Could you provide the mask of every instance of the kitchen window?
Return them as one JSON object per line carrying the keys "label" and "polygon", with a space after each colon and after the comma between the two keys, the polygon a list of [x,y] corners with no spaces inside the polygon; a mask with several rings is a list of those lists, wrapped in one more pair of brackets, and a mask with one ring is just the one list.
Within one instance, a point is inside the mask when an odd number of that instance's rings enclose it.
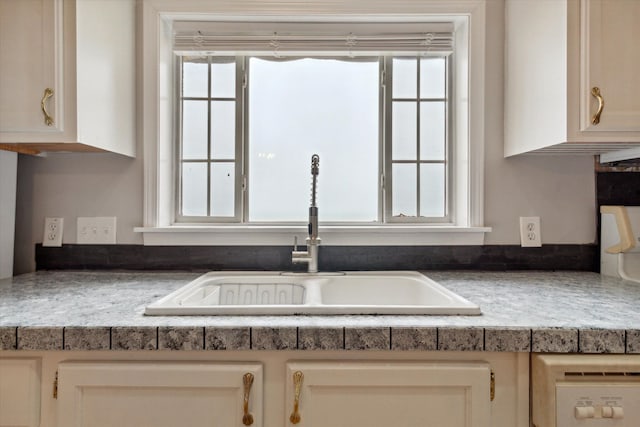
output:
{"label": "kitchen window", "polygon": [[[322,3],[308,2],[279,6],[268,1],[257,3],[241,0],[232,3],[147,0],[142,7],[143,130],[145,174],[144,226],[135,229],[143,234],[145,244],[290,244],[294,236],[304,237],[310,185],[310,154],[321,153],[318,197],[323,244],[348,245],[482,244],[488,228],[483,225],[484,69],[484,2],[469,0],[459,2],[410,0],[400,6],[379,2],[337,0],[333,13],[327,13]],[[339,68],[344,79],[334,79],[352,90],[376,80],[377,91],[366,89],[349,99],[373,122],[366,131],[345,120],[352,128],[334,128],[338,135],[349,134],[352,140],[365,134],[367,143],[353,158],[344,149],[344,139],[326,137],[314,139],[322,121],[317,119],[305,132],[294,129],[274,110],[251,101],[257,96],[275,103],[282,98],[256,92],[278,82],[270,77],[268,85],[255,85],[268,68],[288,71],[306,62]],[[358,51],[368,44],[364,35],[378,31],[415,33],[420,26],[421,47],[397,50],[372,47],[367,51]],[[284,156],[288,169],[271,168],[286,177],[280,181],[298,187],[282,192],[292,204],[272,203],[272,194],[263,189],[279,186],[266,180],[272,173],[258,170],[258,163],[273,164]],[[340,32],[339,45],[323,42],[313,45],[288,44],[284,27],[303,32],[311,28],[322,35]],[[206,68],[206,93],[182,93],[181,83],[188,72],[183,66]],[[419,76],[431,67],[442,69],[444,93],[428,94]],[[281,26],[266,33],[268,48],[255,46],[255,38],[216,41],[216,33],[250,34]],[[424,51],[425,34],[448,33],[448,51]],[[403,84],[416,84],[416,96],[393,92],[392,78],[411,69],[412,78],[402,79]],[[235,93],[209,93],[209,81],[232,74]],[[308,152],[298,154],[278,146],[281,132],[292,131],[288,144],[308,144]],[[364,198],[351,208],[344,202],[329,199],[347,194]],[[184,127],[185,115],[200,115],[200,124]],[[188,147],[178,142],[199,132],[199,141]],[[339,156],[316,145],[332,142],[338,147]],[[277,145],[259,145],[260,139],[277,135]],[[351,72],[365,76],[354,85],[347,77]],[[363,182],[340,178],[346,169]],[[425,136],[445,141],[438,149]],[[435,122],[442,124],[437,131],[424,131]],[[359,158],[367,158],[368,167],[360,169]],[[323,123],[339,123],[335,116]],[[337,114],[338,118],[353,117],[349,114]],[[286,115],[306,113],[298,109]],[[348,108],[333,99],[333,105]],[[355,187],[345,190],[346,183]]]}
{"label": "kitchen window", "polygon": [[308,162],[314,152],[321,156],[321,190],[318,196],[322,221],[340,223],[443,222],[448,220],[449,143],[448,54],[421,54],[412,56],[334,57],[181,56],[178,77],[180,121],[177,184],[177,222],[304,222],[309,193]]}

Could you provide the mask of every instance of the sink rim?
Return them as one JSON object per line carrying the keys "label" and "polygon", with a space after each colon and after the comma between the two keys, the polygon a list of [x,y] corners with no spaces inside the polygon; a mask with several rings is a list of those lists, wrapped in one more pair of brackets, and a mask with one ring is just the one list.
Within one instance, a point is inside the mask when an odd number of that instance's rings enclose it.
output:
{"label": "sink rim", "polygon": [[[464,315],[482,315],[480,307],[421,273],[416,271],[371,271],[300,273],[281,271],[211,271],[203,274],[187,284],[146,306],[143,314],[154,316],[187,315],[191,316],[258,315]],[[408,279],[419,280],[416,286],[424,286],[451,299],[456,305],[398,304],[342,304],[322,303],[321,296],[323,283],[339,277],[351,277],[365,279],[370,276],[377,279],[383,278],[404,280]],[[212,280],[228,278],[232,280],[251,280],[259,277],[268,280],[277,280],[277,283],[293,283],[305,286],[305,298],[302,304],[270,304],[266,305],[254,304],[222,305],[215,304],[205,305],[178,305],[177,299],[188,292],[192,293]],[[341,286],[332,282],[331,286]]]}

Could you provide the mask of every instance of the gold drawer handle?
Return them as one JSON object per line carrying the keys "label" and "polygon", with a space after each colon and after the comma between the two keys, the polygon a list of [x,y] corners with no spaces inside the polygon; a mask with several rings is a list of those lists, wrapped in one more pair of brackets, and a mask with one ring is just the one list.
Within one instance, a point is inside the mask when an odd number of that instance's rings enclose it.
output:
{"label": "gold drawer handle", "polygon": [[52,126],[54,122],[54,121],[51,115],[47,112],[45,102],[54,95],[54,91],[50,88],[46,88],[44,91],[43,97],[41,101],[41,108],[44,115],[44,120],[46,125],[48,126]]}
{"label": "gold drawer handle", "polygon": [[294,406],[293,411],[290,416],[290,422],[293,424],[297,424],[301,421],[301,417],[299,413],[299,402],[302,382],[304,377],[303,373],[300,371],[296,371],[293,375],[293,381],[295,390],[294,395]]}
{"label": "gold drawer handle", "polygon": [[593,87],[590,94],[598,100],[598,109],[597,111],[592,118],[592,124],[595,125],[599,124],[601,115],[604,107],[604,100],[598,87]]}
{"label": "gold drawer handle", "polygon": [[244,392],[243,393],[243,417],[242,421],[245,426],[249,426],[253,424],[254,420],[252,415],[249,411],[249,400],[251,388],[254,380],[254,375],[250,373],[246,373],[243,377]]}

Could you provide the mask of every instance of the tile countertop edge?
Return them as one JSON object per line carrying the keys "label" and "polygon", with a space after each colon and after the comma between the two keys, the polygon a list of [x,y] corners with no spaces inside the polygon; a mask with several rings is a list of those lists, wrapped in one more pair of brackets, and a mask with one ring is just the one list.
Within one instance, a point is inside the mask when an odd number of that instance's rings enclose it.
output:
{"label": "tile countertop edge", "polygon": [[26,351],[147,350],[198,351],[295,350],[304,351],[327,350],[362,351],[372,350],[383,351],[472,351],[505,352],[611,354],[640,354],[640,329],[605,329],[497,327],[410,327],[255,327],[177,326],[71,326],[67,327],[25,326],[0,326],[0,351]]}
{"label": "tile countertop edge", "polygon": [[201,274],[196,272],[98,271],[45,271],[0,280],[0,351],[147,350],[230,350],[459,351],[558,353],[617,353],[640,354],[640,285],[587,272],[541,272],[521,271],[503,272],[457,271],[427,272],[428,277],[482,307],[483,316],[329,316],[201,317],[181,316],[159,317],[143,315],[144,306],[183,286]]}

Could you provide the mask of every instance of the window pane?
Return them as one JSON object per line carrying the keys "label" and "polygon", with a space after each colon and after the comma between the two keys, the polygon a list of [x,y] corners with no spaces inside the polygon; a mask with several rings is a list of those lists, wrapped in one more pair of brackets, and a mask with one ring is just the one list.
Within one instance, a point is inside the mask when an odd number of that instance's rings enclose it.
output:
{"label": "window pane", "polygon": [[446,125],[445,118],[445,102],[421,102],[420,113],[420,156],[422,160],[445,160],[445,129]]}
{"label": "window pane", "polygon": [[207,167],[206,163],[182,163],[182,214],[186,216],[203,216],[207,215]]}
{"label": "window pane", "polygon": [[421,164],[420,169],[420,212],[421,216],[430,217],[440,217],[445,216],[446,212],[445,205],[445,164]]}
{"label": "window pane", "polygon": [[446,90],[446,67],[445,58],[422,58],[420,64],[420,98],[445,98]]}
{"label": "window pane", "polygon": [[212,93],[211,97],[218,98],[235,98],[235,79],[236,73],[235,58],[224,58],[218,57],[213,59],[211,77]]}
{"label": "window pane", "polygon": [[412,102],[393,102],[392,123],[392,160],[415,160],[417,155],[417,122],[416,103]]}
{"label": "window pane", "polygon": [[408,98],[415,99],[417,96],[417,59],[405,58],[394,58],[392,65],[393,67],[392,98]]}
{"label": "window pane", "polygon": [[[295,153],[286,154],[286,149],[282,149],[273,144],[261,143],[260,151],[256,151],[257,147],[251,148],[249,172],[249,221],[303,221],[306,215],[305,206],[309,205],[308,187],[309,181],[305,174],[304,161],[300,153]],[[297,170],[292,170],[293,163],[298,166]]]}
{"label": "window pane", "polygon": [[211,122],[212,158],[217,159],[234,159],[235,155],[235,101],[213,101],[211,104]]}
{"label": "window pane", "polygon": [[183,101],[182,122],[182,159],[206,159],[207,155],[207,101]]}
{"label": "window pane", "polygon": [[416,164],[392,164],[392,215],[395,216],[417,216],[416,195],[417,191],[416,168]]}
{"label": "window pane", "polygon": [[313,153],[320,154],[320,172],[318,184],[318,202],[320,221],[372,221],[377,219],[378,198],[378,150],[379,66],[377,60],[369,62],[306,58],[288,61],[272,61],[252,57],[249,66],[249,221],[307,221],[310,196],[310,160]]}
{"label": "window pane", "polygon": [[208,96],[208,86],[207,82],[208,78],[208,61],[206,57],[196,58],[188,58],[186,56],[183,60],[183,68],[182,97],[202,97],[204,98]]}
{"label": "window pane", "polygon": [[235,185],[235,167],[234,163],[212,163],[211,170],[211,200],[212,204],[211,211],[212,216],[230,217],[234,216],[235,208],[235,199],[234,195]]}

